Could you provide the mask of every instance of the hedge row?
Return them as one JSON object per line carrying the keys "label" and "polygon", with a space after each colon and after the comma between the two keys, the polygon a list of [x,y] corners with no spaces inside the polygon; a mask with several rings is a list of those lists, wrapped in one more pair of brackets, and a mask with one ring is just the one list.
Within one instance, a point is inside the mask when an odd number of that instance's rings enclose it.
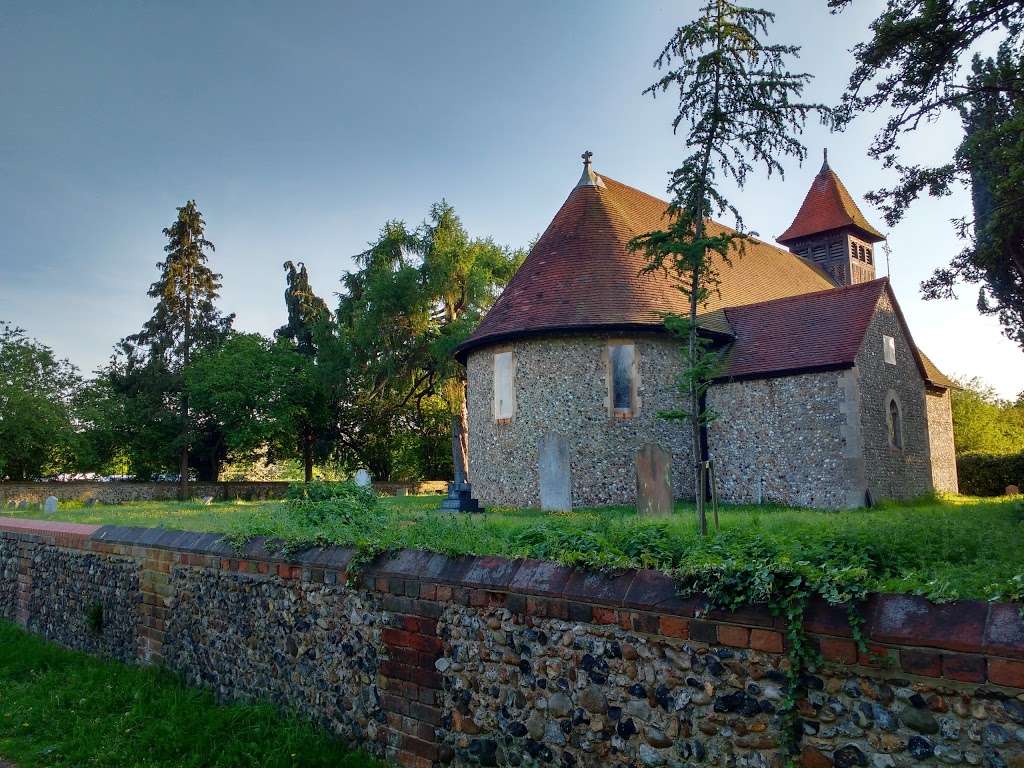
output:
{"label": "hedge row", "polygon": [[1024,489],[1024,452],[1015,454],[1005,455],[994,455],[979,453],[970,453],[959,455],[957,459],[958,480],[960,493],[968,495],[985,496],[1003,495],[1007,486],[1012,484]]}

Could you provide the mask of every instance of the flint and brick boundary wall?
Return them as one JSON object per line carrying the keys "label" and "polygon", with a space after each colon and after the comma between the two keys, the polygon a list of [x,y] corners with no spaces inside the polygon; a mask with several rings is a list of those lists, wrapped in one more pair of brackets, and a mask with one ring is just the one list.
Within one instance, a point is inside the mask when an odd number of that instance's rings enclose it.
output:
{"label": "flint and brick boundary wall", "polygon": [[[536,561],[481,557],[452,557],[406,550],[354,571],[350,549],[313,549],[285,558],[257,539],[238,551],[216,534],[0,519],[0,615],[63,645],[140,663],[164,665],[224,699],[265,700],[299,711],[338,735],[400,765],[698,766],[774,768],[782,765],[778,711],[786,686],[783,626],[764,606],[700,614],[701,600],[679,598],[669,576],[646,570],[607,575]],[[844,610],[814,603],[805,622],[826,663],[805,681],[810,694],[799,703],[803,768],[894,768],[947,765],[1024,767],[1024,624],[1017,605],[963,601],[939,606],[914,596],[874,595],[862,609],[871,654],[859,654]]]}
{"label": "flint and brick boundary wall", "polygon": [[[144,501],[171,501],[177,499],[179,486],[174,482],[145,482],[115,481],[19,482],[0,482],[0,503],[25,501],[39,504],[52,494],[61,502],[75,501],[84,502],[91,499],[104,504],[114,504]],[[204,481],[189,483],[189,495],[194,498],[210,497],[218,501],[238,499],[243,500],[270,500],[283,498],[291,482],[281,481]],[[401,488],[410,493],[443,493],[447,484],[439,480],[403,483],[374,483],[373,487],[380,493],[393,495]]]}

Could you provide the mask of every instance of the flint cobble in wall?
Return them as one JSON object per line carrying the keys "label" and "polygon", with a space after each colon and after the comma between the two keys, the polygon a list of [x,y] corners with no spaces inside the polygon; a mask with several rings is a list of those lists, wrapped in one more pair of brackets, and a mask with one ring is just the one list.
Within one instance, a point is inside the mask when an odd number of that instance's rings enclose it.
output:
{"label": "flint cobble in wall", "polygon": [[[635,503],[636,496],[635,452],[650,442],[672,451],[672,487],[676,497],[692,496],[691,450],[686,426],[659,417],[659,411],[681,408],[677,380],[680,350],[678,342],[664,337],[571,336],[520,341],[471,353],[467,361],[470,444],[470,474],[475,494],[485,506],[540,506],[538,462],[539,442],[548,431],[558,432],[568,440],[571,458],[572,504],[579,506]],[[637,355],[639,412],[630,419],[615,419],[609,415],[606,349],[610,338],[635,342]],[[502,350],[515,352],[516,413],[509,424],[495,423],[493,408],[493,354]]]}
{"label": "flint cobble in wall", "polygon": [[376,743],[384,717],[376,684],[379,661],[381,618],[379,605],[369,596],[335,585],[305,583],[194,568],[175,568],[172,574],[173,605],[164,638],[163,651],[165,665],[182,673],[190,683],[213,689],[220,698],[270,701],[300,711],[347,740],[361,744]]}
{"label": "flint cobble in wall", "polygon": [[17,541],[0,538],[0,618],[12,620],[16,617],[18,586],[19,554],[19,545]]}
{"label": "flint cobble in wall", "polygon": [[43,544],[31,544],[26,548],[31,564],[31,586],[27,608],[29,617],[27,628],[40,635],[68,647],[108,656],[124,661],[130,661],[136,658],[138,606],[141,601],[138,564],[129,558],[113,558],[51,547]]}
{"label": "flint cobble in wall", "polygon": [[849,505],[854,482],[849,454],[848,417],[844,405],[846,394],[844,370],[757,380],[729,382],[716,385],[708,392],[708,404],[717,416],[708,428],[709,455],[714,460],[720,498],[735,503],[771,502],[806,507],[839,508]]}

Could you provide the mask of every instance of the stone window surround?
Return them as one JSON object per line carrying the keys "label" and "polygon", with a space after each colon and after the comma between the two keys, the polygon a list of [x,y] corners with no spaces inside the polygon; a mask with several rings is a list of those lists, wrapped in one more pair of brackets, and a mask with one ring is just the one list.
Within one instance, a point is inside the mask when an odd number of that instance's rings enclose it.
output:
{"label": "stone window surround", "polygon": [[[889,447],[893,450],[898,451],[904,451],[905,440],[903,434],[903,416],[904,410],[901,400],[895,390],[889,389],[885,396],[885,406],[884,410],[885,414]],[[894,426],[892,416],[892,406],[894,403],[896,407],[896,414],[898,420]]]}
{"label": "stone window surround", "polygon": [[[516,389],[516,356],[514,350],[510,347],[499,347],[492,352],[493,383],[492,390],[493,395],[492,410],[494,421],[499,424],[512,424],[517,408]],[[507,390],[508,388],[508,407],[504,413],[499,413],[498,384],[498,358],[502,355],[509,355]]]}
{"label": "stone window surround", "polygon": [[891,365],[896,365],[896,358],[895,337],[887,334],[882,334],[883,350],[883,358],[885,363]]}
{"label": "stone window surround", "polygon": [[[634,418],[640,414],[641,402],[639,395],[639,352],[635,339],[629,338],[614,338],[607,341],[602,354],[602,361],[606,374],[606,407],[610,419],[617,420],[626,420]],[[614,408],[614,373],[612,363],[611,348],[614,346],[633,346],[633,357],[631,373],[631,386],[630,399],[631,405],[629,409]]]}

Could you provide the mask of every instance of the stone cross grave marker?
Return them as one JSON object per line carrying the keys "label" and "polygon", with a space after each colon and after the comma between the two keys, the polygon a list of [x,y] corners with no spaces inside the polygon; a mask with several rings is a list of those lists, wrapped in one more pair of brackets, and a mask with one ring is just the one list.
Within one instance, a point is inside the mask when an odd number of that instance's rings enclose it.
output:
{"label": "stone cross grave marker", "polygon": [[570,511],[572,507],[571,492],[570,454],[568,442],[564,436],[553,432],[547,432],[540,442],[538,463],[541,507],[543,511]]}
{"label": "stone cross grave marker", "polygon": [[58,507],[58,500],[56,496],[50,495],[44,500],[43,509],[44,513],[49,514],[56,514]]}
{"label": "stone cross grave marker", "polygon": [[655,444],[646,444],[637,451],[636,458],[637,493],[637,514],[643,516],[665,516],[671,514],[673,506],[673,497],[671,485],[671,452]]}
{"label": "stone cross grave marker", "polygon": [[370,474],[364,467],[357,470],[354,476],[354,481],[357,486],[362,487],[367,487],[371,485],[372,479]]}

